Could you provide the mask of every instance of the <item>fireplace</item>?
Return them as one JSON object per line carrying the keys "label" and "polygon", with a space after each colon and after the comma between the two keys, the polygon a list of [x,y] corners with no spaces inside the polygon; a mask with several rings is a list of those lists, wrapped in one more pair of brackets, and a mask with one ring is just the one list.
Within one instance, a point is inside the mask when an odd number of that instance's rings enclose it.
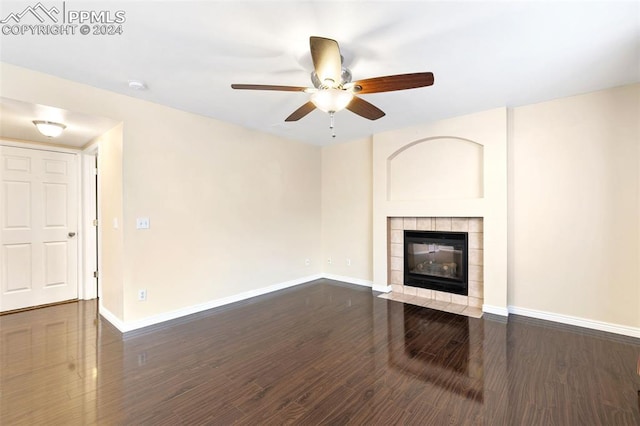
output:
{"label": "fireplace", "polygon": [[404,285],[468,296],[468,232],[462,232],[422,231],[404,230]]}

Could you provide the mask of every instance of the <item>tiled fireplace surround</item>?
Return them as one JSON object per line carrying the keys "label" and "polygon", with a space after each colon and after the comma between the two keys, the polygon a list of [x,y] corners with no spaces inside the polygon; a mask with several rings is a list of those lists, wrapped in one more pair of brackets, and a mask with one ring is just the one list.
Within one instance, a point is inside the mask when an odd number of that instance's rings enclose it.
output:
{"label": "tiled fireplace surround", "polygon": [[[469,311],[479,312],[483,304],[483,219],[478,217],[392,217],[387,220],[388,234],[388,281],[391,285],[392,294],[431,300],[444,306],[448,304],[456,305],[461,311],[466,305]],[[468,296],[460,295],[434,290],[413,287],[404,285],[404,230],[468,232],[469,239],[468,268]]]}
{"label": "tiled fireplace surround", "polygon": [[[433,308],[452,311],[474,316],[486,313],[507,317],[507,138],[509,130],[508,114],[505,107],[398,130],[376,134],[373,140],[373,289],[387,294],[387,299],[399,294],[404,303],[423,302]],[[403,286],[403,263],[402,230],[414,228],[418,230],[440,230],[467,231],[474,240],[471,270],[469,296],[465,298],[455,295]]]}

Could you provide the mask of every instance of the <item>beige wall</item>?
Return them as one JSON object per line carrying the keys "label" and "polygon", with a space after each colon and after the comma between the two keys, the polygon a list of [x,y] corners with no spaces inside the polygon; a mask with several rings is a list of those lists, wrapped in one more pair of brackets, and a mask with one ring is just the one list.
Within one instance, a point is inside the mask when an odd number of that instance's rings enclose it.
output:
{"label": "beige wall", "polygon": [[412,145],[405,147],[388,161],[388,177],[387,200],[412,201],[442,199],[454,199],[483,198],[483,159],[483,146],[472,141],[449,137],[439,137],[419,141]]}
{"label": "beige wall", "polygon": [[[320,273],[321,269],[320,249],[320,148],[281,139],[190,114],[151,104],[149,113],[127,126],[133,137],[125,135],[124,179],[125,183],[125,200],[124,204],[126,249],[124,302],[127,321],[143,318],[157,313],[221,298]],[[135,217],[150,217],[151,229],[147,231],[135,229]],[[136,300],[137,288],[147,288],[149,301],[144,304]],[[311,266],[305,266],[305,258],[311,259]]]}
{"label": "beige wall", "polygon": [[[0,96],[106,117],[123,124],[104,136],[100,147],[101,187],[103,303],[120,321],[129,322],[323,272],[366,281],[374,280],[379,257],[386,266],[386,241],[381,255],[374,258],[375,196],[376,154],[392,154],[400,145],[435,135],[453,135],[483,143],[485,156],[504,162],[497,167],[484,167],[483,199],[405,201],[386,209],[380,216],[380,229],[386,229],[386,217],[433,215],[485,217],[485,232],[493,229],[494,275],[484,278],[498,283],[485,296],[494,307],[510,306],[640,328],[640,175],[639,84],[513,109],[507,128],[504,108],[393,132],[347,143],[320,148],[265,135],[221,122],[2,63]],[[503,184],[507,158],[502,142],[509,135],[509,285],[503,284],[507,213]],[[151,230],[135,230],[135,218],[150,217]],[[147,288],[149,301],[139,303],[135,298],[138,288]],[[571,264],[574,258],[587,267],[577,273]],[[401,144],[384,153],[377,144]],[[111,227],[114,216],[119,218],[119,231]],[[498,202],[492,208],[484,205],[490,197]],[[429,206],[429,212],[416,213],[417,207]],[[386,203],[386,192],[377,198]],[[496,138],[499,144],[486,150]]]}
{"label": "beige wall", "polygon": [[633,327],[640,327],[640,240],[639,236],[640,216],[639,200],[640,170],[639,164],[640,136],[638,125],[640,118],[640,85],[633,85],[516,108],[513,112],[513,132],[510,148],[511,189],[510,194],[510,244],[509,305]]}
{"label": "beige wall", "polygon": [[[528,314],[550,314],[558,318],[566,317],[636,329],[640,326],[640,119],[640,86],[638,84],[512,109],[505,132],[509,141],[508,168],[509,198],[508,209],[502,207],[503,199],[499,197],[498,212],[507,210],[509,220],[508,287],[489,285],[489,305],[510,307]],[[410,216],[417,211],[433,210],[442,217],[448,211],[459,212],[469,210],[472,215],[483,216],[484,200],[408,200],[400,203],[382,189],[374,197],[374,254],[374,269],[378,268],[380,278],[385,276],[383,257],[385,246],[375,242],[377,236],[384,239],[384,216]],[[384,161],[393,150],[411,140],[419,140],[453,123],[448,135],[466,134],[473,128],[469,118],[481,118],[483,113],[374,136],[374,189],[388,184]],[[485,183],[502,181],[503,169],[490,167],[485,172]],[[500,230],[507,219],[499,214],[489,227]],[[380,232],[376,233],[376,208],[390,211],[380,215]],[[503,268],[497,263],[494,267],[500,276]],[[486,116],[481,119],[491,128],[489,120]],[[500,151],[504,162],[508,158]],[[395,146],[385,149],[387,143]]]}
{"label": "beige wall", "polygon": [[[123,295],[123,287],[124,233],[121,225],[123,216],[123,187],[122,170],[123,126],[121,124],[96,139],[99,145],[98,168],[100,170],[98,183],[99,187],[98,191],[101,196],[99,207],[100,238],[101,244],[100,250],[99,279],[101,286],[101,304],[120,319],[124,316]],[[118,228],[114,227],[114,219],[118,221]]]}
{"label": "beige wall", "polygon": [[[482,112],[403,129],[376,134],[373,139],[373,246],[374,284],[380,288],[388,286],[388,246],[387,223],[389,217],[483,217],[484,237],[484,311],[507,315],[507,110],[502,108]],[[409,161],[401,161],[401,167],[415,167],[413,175],[419,177],[424,163],[435,157],[455,168],[457,164],[454,152],[483,163],[474,168],[475,173],[450,176],[455,186],[461,180],[461,186],[478,189],[474,191],[459,192],[450,198],[443,198],[440,188],[434,197],[427,191],[415,191],[423,196],[419,199],[403,200],[393,196],[390,183],[392,164],[402,158],[399,153],[417,157]],[[425,174],[421,181],[413,180],[411,184],[415,186],[438,186],[438,177]],[[455,148],[439,143],[444,138],[464,142]],[[466,184],[471,179],[472,185]]]}
{"label": "beige wall", "polygon": [[[119,208],[122,212],[119,223],[123,246],[118,249],[117,234],[110,240],[112,217],[104,217],[101,226],[103,235],[108,238],[110,254],[102,254],[103,269],[111,271],[121,270],[122,285],[109,283],[120,281],[115,273],[101,281],[110,312],[119,320],[127,323],[281,283],[319,274],[321,270],[320,172],[321,162],[320,148],[285,140],[214,120],[6,64],[1,64],[2,83],[0,96],[110,118],[122,123],[122,184],[104,170],[103,185],[112,188],[122,187],[122,206],[102,213],[115,216]],[[115,168],[118,146],[100,147],[100,155],[105,151]],[[142,216],[150,218],[151,230],[135,230],[135,220]],[[139,288],[147,288],[147,302],[138,302],[136,296]],[[101,206],[114,205],[108,194],[102,194]],[[305,258],[311,259],[311,266],[305,266]]]}
{"label": "beige wall", "polygon": [[[372,140],[368,138],[345,143],[322,147],[322,257],[324,262],[323,271],[328,274],[371,282],[373,277],[372,262]],[[351,259],[351,265],[347,265],[347,259]],[[327,262],[331,257],[331,265]]]}

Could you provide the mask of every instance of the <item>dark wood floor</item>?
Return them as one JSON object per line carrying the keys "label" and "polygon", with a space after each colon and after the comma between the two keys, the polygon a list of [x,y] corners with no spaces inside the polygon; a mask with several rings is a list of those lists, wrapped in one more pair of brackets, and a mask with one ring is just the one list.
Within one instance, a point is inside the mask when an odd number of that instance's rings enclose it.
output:
{"label": "dark wood floor", "polygon": [[1,316],[0,425],[29,424],[127,424],[169,425],[188,424],[361,424],[454,425],[461,424],[516,425],[640,425],[638,394],[640,379],[636,373],[640,343],[636,340],[511,316],[507,322],[489,318],[474,319],[378,298],[369,289],[322,280],[199,314],[123,336],[96,315],[96,302],[82,302]]}

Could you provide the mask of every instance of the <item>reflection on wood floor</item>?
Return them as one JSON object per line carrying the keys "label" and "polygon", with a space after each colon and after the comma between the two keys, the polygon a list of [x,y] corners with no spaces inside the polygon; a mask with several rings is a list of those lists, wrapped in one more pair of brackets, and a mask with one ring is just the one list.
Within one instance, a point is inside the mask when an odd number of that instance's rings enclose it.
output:
{"label": "reflection on wood floor", "polygon": [[0,424],[151,424],[314,424],[519,425],[639,425],[640,419],[637,397],[640,383],[636,368],[640,345],[637,340],[514,316],[508,322],[494,318],[476,319],[375,297],[368,288],[321,280],[123,335],[98,316],[95,300],[0,316],[0,387],[1,393]]}

